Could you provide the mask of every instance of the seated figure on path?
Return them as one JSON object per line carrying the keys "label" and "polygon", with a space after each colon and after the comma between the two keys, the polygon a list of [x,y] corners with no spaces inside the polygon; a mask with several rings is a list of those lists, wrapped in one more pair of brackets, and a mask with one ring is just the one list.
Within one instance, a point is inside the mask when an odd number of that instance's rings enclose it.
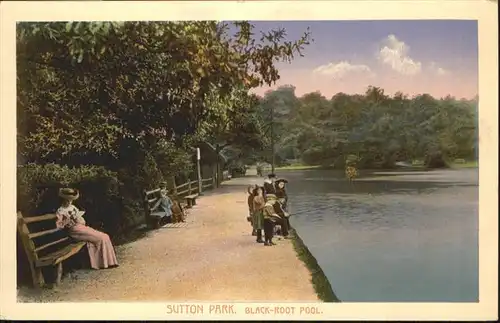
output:
{"label": "seated figure on path", "polygon": [[358,177],[358,171],[356,165],[357,164],[353,161],[347,161],[345,167],[345,174],[348,180],[351,182],[357,177]]}
{"label": "seated figure on path", "polygon": [[256,166],[257,176],[261,177],[262,175],[262,166],[259,164]]}
{"label": "seated figure on path", "polygon": [[69,236],[78,241],[82,241],[87,242],[87,247],[89,255],[91,268],[98,269],[117,267],[118,263],[113,245],[108,235],[92,228],[86,225],[86,221],[83,217],[84,211],[80,211],[73,203],[80,196],[77,190],[69,188],[63,188],[59,190],[59,195],[62,199],[61,205],[56,212],[57,219],[55,225],[59,228],[67,230]]}
{"label": "seated figure on path", "polygon": [[[185,222],[186,215],[186,211],[182,206],[179,201],[175,200],[172,200],[172,208],[171,206],[172,214],[172,219],[174,223],[181,222]],[[173,195],[173,191],[172,189],[167,192],[172,196]]]}

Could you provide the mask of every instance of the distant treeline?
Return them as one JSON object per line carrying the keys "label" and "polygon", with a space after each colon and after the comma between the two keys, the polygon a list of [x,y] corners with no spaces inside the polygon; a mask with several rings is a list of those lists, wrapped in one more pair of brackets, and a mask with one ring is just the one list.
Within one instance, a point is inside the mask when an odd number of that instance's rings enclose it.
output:
{"label": "distant treeline", "polygon": [[[364,95],[348,95],[340,92],[328,100],[318,92],[307,94],[299,98],[295,95],[293,86],[283,86],[276,90],[268,92],[261,100],[259,117],[269,126],[272,108],[277,158],[280,162],[287,159],[301,160],[304,164],[330,166],[342,168],[348,159],[355,160],[358,168],[393,168],[396,162],[408,162],[421,161],[426,166],[432,168],[446,167],[456,159],[467,160],[476,160],[478,147],[477,118],[477,98],[470,100],[447,97],[438,99],[426,94],[409,97],[401,93],[389,96],[380,88],[370,86]],[[257,159],[270,160],[270,146]]]}

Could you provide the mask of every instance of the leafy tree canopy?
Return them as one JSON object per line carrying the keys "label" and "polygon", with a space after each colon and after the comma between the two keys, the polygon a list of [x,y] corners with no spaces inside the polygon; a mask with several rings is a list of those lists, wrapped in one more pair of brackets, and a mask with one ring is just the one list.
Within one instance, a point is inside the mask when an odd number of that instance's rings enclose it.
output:
{"label": "leafy tree canopy", "polygon": [[[209,21],[191,21],[186,22],[71,22],[19,23],[17,28],[18,112],[19,140],[21,153],[30,161],[48,162],[83,157],[96,163],[105,163],[104,159],[120,159],[134,149],[150,149],[160,138],[175,143],[175,147],[185,147],[198,138],[209,134],[214,140],[232,144],[236,141],[229,138],[236,130],[245,133],[256,132],[257,127],[250,118],[238,117],[248,115],[247,111],[252,110],[253,99],[247,90],[265,84],[271,85],[280,78],[275,63],[279,61],[291,61],[309,43],[310,35],[308,31],[297,41],[287,41],[285,30],[272,30],[256,38],[249,22],[234,22],[237,32],[229,34],[228,24]],[[260,144],[254,137],[249,143],[256,146]]]}

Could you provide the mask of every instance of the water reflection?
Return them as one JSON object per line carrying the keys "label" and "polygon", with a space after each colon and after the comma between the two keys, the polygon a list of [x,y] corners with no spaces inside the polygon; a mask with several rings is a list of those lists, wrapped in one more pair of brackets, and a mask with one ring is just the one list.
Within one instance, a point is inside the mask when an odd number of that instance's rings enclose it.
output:
{"label": "water reflection", "polygon": [[352,185],[345,181],[341,172],[323,171],[281,172],[290,182],[291,210],[295,215],[292,222],[328,276],[337,295],[342,301],[415,301],[474,302],[478,300],[478,172],[475,168],[457,171],[411,172],[388,172],[366,173]]}

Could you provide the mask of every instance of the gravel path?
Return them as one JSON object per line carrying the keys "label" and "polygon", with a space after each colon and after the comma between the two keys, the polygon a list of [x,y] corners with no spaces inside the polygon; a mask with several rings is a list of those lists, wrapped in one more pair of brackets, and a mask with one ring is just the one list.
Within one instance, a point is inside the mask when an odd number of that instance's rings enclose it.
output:
{"label": "gravel path", "polygon": [[149,233],[147,237],[117,248],[117,254],[120,264],[119,268],[96,271],[79,271],[71,277],[65,277],[57,289],[44,289],[40,292],[25,288],[19,290],[18,301],[25,302],[160,301],[304,301],[312,302],[319,301],[311,282],[311,274],[303,263],[297,258],[290,240],[276,240],[277,246],[265,247],[261,244],[257,244],[251,234],[251,228],[245,218],[247,213],[246,198],[246,186],[258,180],[255,176],[229,180],[220,188],[198,199],[198,205],[191,209],[185,225],[177,228],[163,228]]}

